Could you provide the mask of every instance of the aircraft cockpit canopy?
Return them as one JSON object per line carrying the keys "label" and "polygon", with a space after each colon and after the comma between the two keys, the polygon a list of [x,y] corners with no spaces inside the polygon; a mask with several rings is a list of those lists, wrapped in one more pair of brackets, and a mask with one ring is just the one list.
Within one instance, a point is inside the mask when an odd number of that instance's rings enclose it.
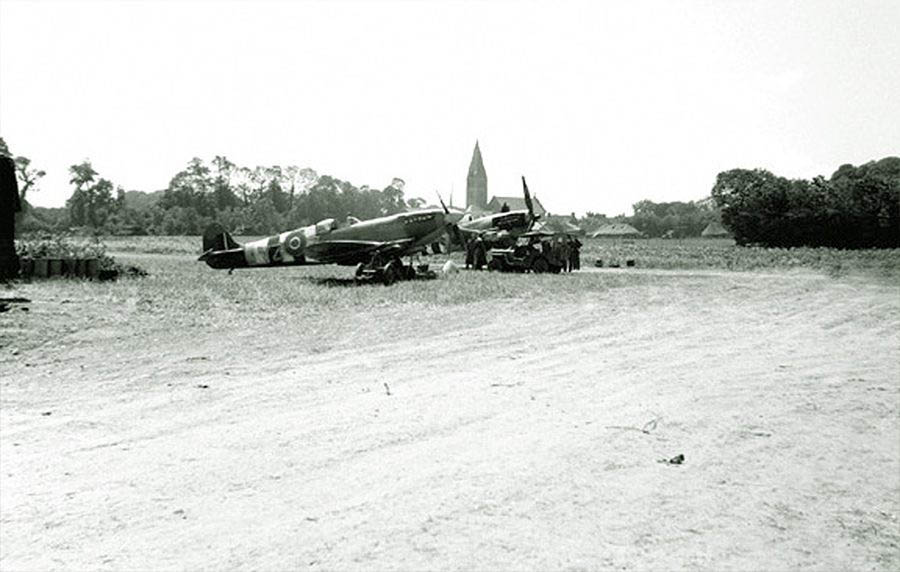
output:
{"label": "aircraft cockpit canopy", "polygon": [[335,220],[336,219],[330,218],[318,222],[315,226],[317,235],[330,233],[337,227]]}

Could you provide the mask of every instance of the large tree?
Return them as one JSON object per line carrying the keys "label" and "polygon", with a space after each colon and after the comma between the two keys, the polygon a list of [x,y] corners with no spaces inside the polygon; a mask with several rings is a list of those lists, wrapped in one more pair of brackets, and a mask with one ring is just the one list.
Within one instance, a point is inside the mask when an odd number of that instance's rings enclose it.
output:
{"label": "large tree", "polygon": [[69,182],[75,186],[75,190],[67,202],[70,220],[74,225],[88,227],[99,230],[104,228],[108,219],[116,210],[117,203],[113,195],[114,186],[110,181],[104,178],[98,178],[98,173],[93,167],[89,160],[85,160],[81,163],[70,166],[69,170],[71,177]]}

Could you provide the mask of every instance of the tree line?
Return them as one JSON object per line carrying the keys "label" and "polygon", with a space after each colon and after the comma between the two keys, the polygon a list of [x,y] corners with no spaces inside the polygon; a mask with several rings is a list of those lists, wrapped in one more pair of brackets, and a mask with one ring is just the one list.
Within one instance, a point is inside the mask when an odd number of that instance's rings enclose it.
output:
{"label": "tree line", "polygon": [[[272,166],[242,167],[220,155],[208,162],[195,157],[171,179],[166,189],[155,192],[127,191],[100,175],[88,160],[69,167],[70,184],[75,188],[64,209],[31,209],[31,215],[25,218],[24,230],[78,227],[91,232],[124,235],[199,235],[210,222],[217,221],[241,234],[269,234],[314,223],[326,218],[339,218],[350,214],[363,220],[422,207],[425,202],[417,198],[404,199],[402,180],[397,179],[382,189],[358,186],[328,175],[320,175],[310,168]],[[648,236],[686,237],[699,235],[709,221],[718,219],[718,212],[708,201],[657,203],[646,200],[634,204],[635,216],[607,219],[604,215],[590,213],[574,222],[588,228],[615,221],[628,222]],[[20,174],[22,199],[44,173],[29,169],[30,160],[19,156]]]}
{"label": "tree line", "polygon": [[722,222],[730,231],[739,245],[758,245],[774,247],[819,246],[842,248],[900,248],[900,157],[888,157],[858,166],[844,164],[828,179],[818,177],[808,180],[779,177],[766,170],[736,169],[720,173],[712,190],[712,196],[721,210]]}
{"label": "tree line", "polygon": [[[127,191],[100,175],[89,160],[70,166],[69,174],[73,192],[63,209],[31,208],[25,196],[46,173],[31,168],[28,158],[18,156],[15,160],[21,199],[25,210],[18,226],[22,231],[55,230],[75,227],[91,233],[125,235],[200,235],[208,224],[217,221],[239,234],[270,234],[315,223],[326,218],[342,218],[350,214],[363,220],[422,207],[425,202],[418,198],[404,199],[404,180],[395,177],[385,188],[356,187],[349,182],[327,175],[320,175],[310,168],[271,166],[246,167],[237,165],[224,156],[216,156],[210,161],[194,158],[172,178],[165,189],[155,192]],[[0,151],[12,156],[5,142],[0,137]]]}
{"label": "tree line", "polygon": [[127,231],[133,234],[200,234],[209,223],[217,221],[241,234],[270,234],[314,223],[326,218],[341,218],[351,214],[361,219],[384,216],[420,206],[420,199],[405,200],[402,179],[395,178],[389,185],[380,190],[365,186],[357,187],[349,182],[327,175],[319,175],[312,169],[293,166],[240,167],[221,155],[208,162],[195,158],[172,178],[168,186],[149,208],[126,210],[126,215],[139,215],[126,221]]}
{"label": "tree line", "polygon": [[[364,220],[422,207],[422,199],[404,199],[403,180],[397,179],[382,189],[360,186],[299,166],[240,166],[220,155],[207,162],[196,157],[174,175],[165,189],[155,192],[127,191],[100,175],[87,160],[68,168],[73,191],[64,209],[32,209],[26,199],[46,173],[34,167],[26,156],[14,156],[21,200],[26,210],[19,226],[24,231],[80,227],[93,233],[128,234],[197,235],[214,220],[240,234],[263,235],[312,224],[326,218],[341,218],[350,214]],[[587,229],[608,222],[627,222],[647,236],[677,238],[699,236],[708,223],[720,220],[739,245],[790,246],[826,246],[842,248],[900,247],[900,158],[889,157],[859,166],[843,165],[828,179],[790,180],[759,169],[735,169],[718,174],[710,200],[656,203],[645,199],[634,204],[634,216],[609,218],[589,211],[584,218],[571,220]],[[0,152],[13,156],[1,137]]]}
{"label": "tree line", "polygon": [[657,203],[647,200],[642,200],[633,205],[634,215],[623,220],[648,237],[678,238],[699,237],[704,229],[712,222],[719,221],[719,211],[712,202],[708,200],[684,202],[665,202]]}

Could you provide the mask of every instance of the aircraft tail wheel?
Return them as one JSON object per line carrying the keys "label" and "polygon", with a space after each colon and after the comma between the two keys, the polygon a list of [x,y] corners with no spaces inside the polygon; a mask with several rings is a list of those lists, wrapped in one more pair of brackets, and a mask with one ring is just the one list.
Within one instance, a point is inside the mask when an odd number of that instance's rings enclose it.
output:
{"label": "aircraft tail wheel", "polygon": [[544,273],[548,271],[549,267],[548,263],[546,259],[542,257],[538,257],[533,261],[532,266],[532,271],[536,273]]}

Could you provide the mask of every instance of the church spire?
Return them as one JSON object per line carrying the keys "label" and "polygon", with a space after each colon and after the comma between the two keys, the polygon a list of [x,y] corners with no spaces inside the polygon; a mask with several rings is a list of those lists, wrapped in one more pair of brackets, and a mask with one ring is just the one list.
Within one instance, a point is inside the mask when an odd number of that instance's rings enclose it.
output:
{"label": "church spire", "polygon": [[476,206],[483,209],[487,208],[487,176],[485,170],[478,140],[476,140],[476,144],[474,149],[467,176],[467,181],[466,206]]}
{"label": "church spire", "polygon": [[476,139],[476,144],[473,153],[468,172],[469,176],[478,175],[485,173],[484,165],[480,149],[479,143]]}

